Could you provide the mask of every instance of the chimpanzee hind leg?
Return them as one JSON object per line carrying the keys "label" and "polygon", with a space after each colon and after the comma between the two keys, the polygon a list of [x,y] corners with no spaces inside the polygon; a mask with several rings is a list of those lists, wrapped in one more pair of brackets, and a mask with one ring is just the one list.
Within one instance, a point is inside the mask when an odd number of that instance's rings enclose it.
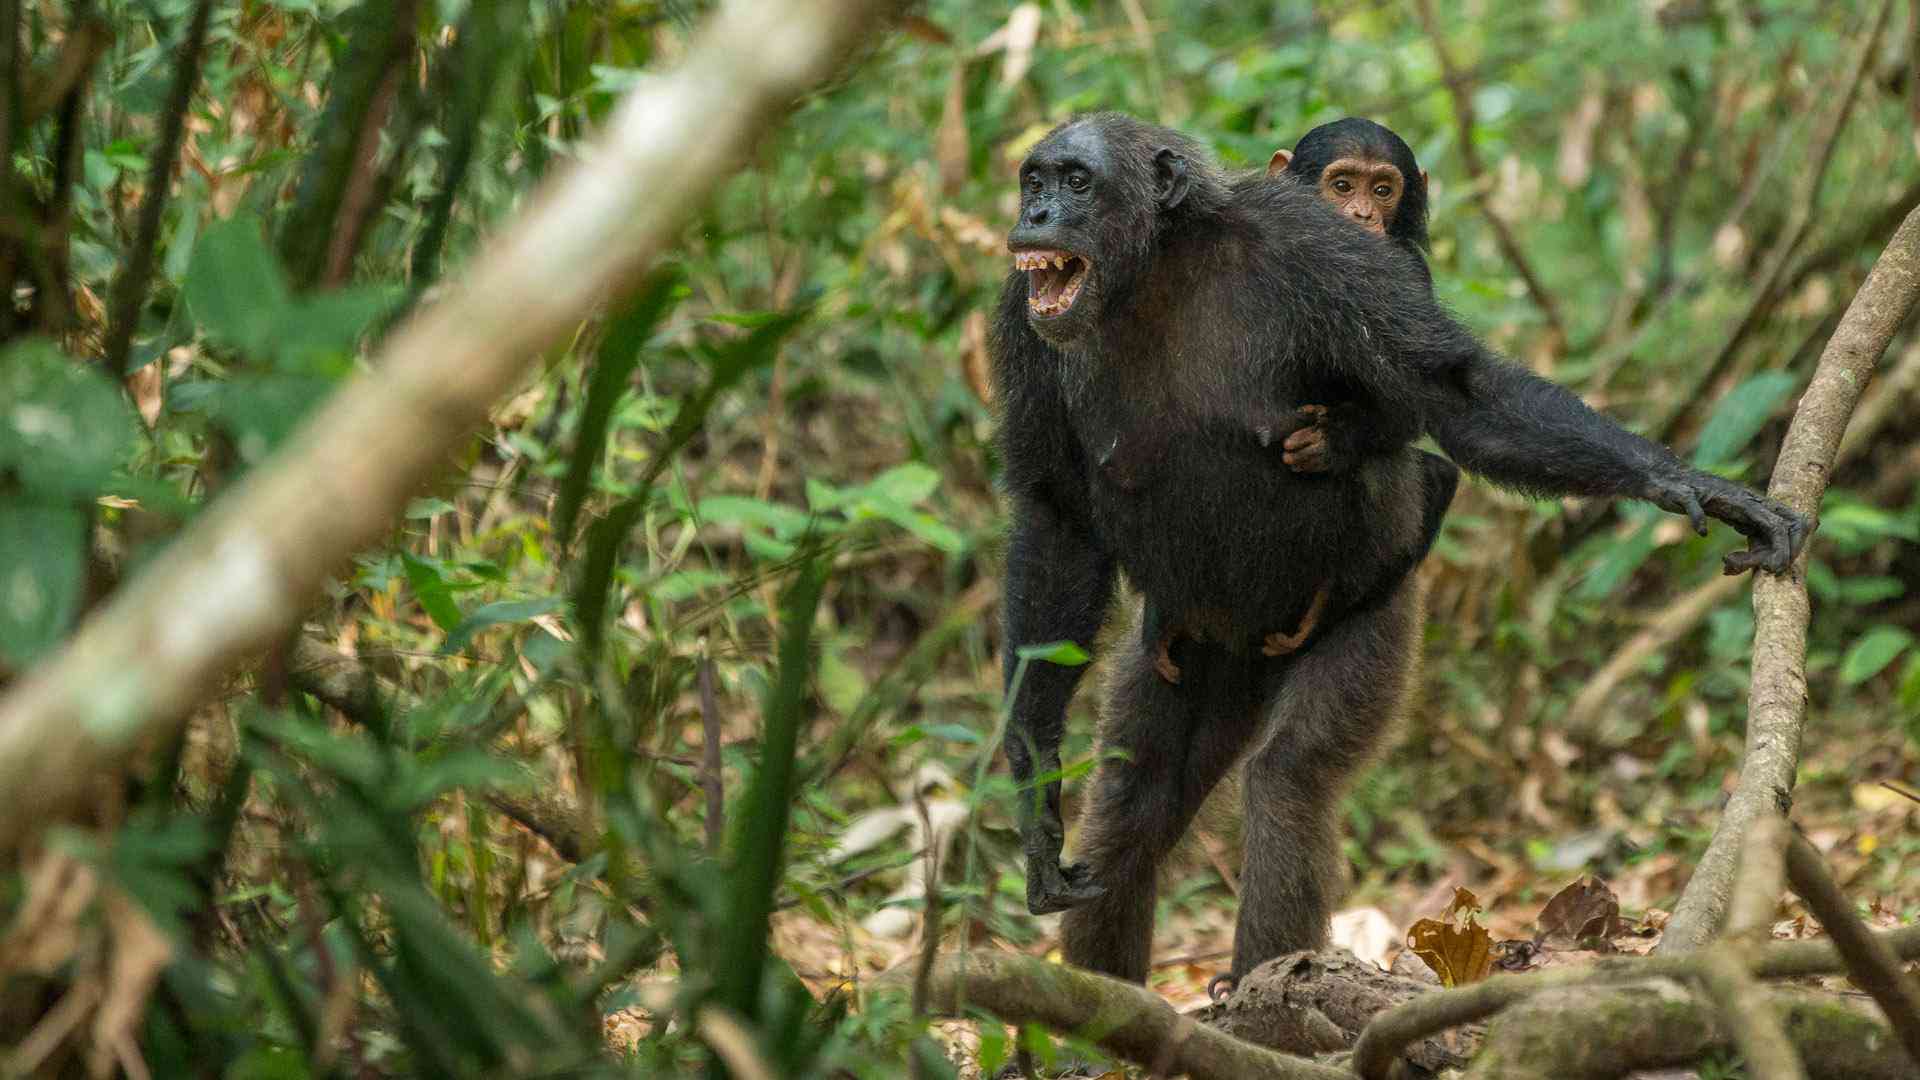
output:
{"label": "chimpanzee hind leg", "polygon": [[1332,908],[1341,896],[1343,870],[1337,832],[1338,804],[1352,777],[1375,750],[1405,708],[1418,667],[1422,598],[1418,581],[1409,575],[1383,604],[1344,616],[1271,678],[1270,735],[1246,762],[1244,856],[1231,976],[1236,981],[1261,962],[1287,952],[1324,946]]}
{"label": "chimpanzee hind leg", "polygon": [[1096,900],[1066,911],[1061,926],[1063,956],[1069,964],[1137,982],[1145,981],[1149,964],[1159,864],[1178,842],[1211,790],[1239,758],[1259,719],[1261,665],[1250,655],[1232,655],[1217,647],[1183,640],[1174,646],[1183,676],[1178,685],[1169,684],[1155,669],[1160,640],[1143,628],[1115,650],[1097,753],[1101,755],[1082,813],[1074,858],[1084,860],[1106,892]]}

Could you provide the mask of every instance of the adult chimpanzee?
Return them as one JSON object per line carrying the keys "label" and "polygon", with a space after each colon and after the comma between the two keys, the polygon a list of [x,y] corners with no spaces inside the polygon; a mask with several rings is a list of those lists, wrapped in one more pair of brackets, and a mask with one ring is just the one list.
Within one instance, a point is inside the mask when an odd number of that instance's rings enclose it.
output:
{"label": "adult chimpanzee", "polygon": [[[1411,450],[1363,457],[1339,475],[1299,475],[1261,446],[1235,416],[1293,407],[1326,379],[1341,380],[1367,401],[1376,436],[1407,442],[1427,426],[1460,465],[1525,490],[1641,497],[1704,523],[1706,513],[1732,524],[1752,545],[1726,557],[1728,569],[1786,569],[1806,532],[1802,518],[1740,486],[1688,468],[1665,449],[1624,431],[1565,391],[1494,356],[1432,302],[1418,259],[1343,222],[1303,186],[1259,177],[1229,182],[1186,136],[1120,114],[1069,121],[1040,141],[1020,168],[1021,215],[1008,240],[1015,257],[990,336],[1002,412],[999,436],[1013,521],[1005,585],[1007,681],[1013,700],[1005,750],[1018,783],[1030,911],[1061,912],[1067,961],[1139,982],[1147,971],[1158,864],[1181,836],[1206,794],[1260,734],[1247,766],[1244,870],[1232,974],[1283,951],[1320,945],[1341,876],[1333,814],[1340,793],[1407,697],[1418,629],[1417,590],[1392,576],[1421,528],[1419,467]],[[1141,614],[1116,651],[1101,734],[1103,747],[1078,844],[1084,861],[1063,866],[1058,744],[1081,668],[1015,661],[1019,647],[1065,639],[1092,646],[1108,611],[1117,570],[1142,594]],[[1175,627],[1182,681],[1171,685],[1153,669],[1157,645]],[[1271,655],[1261,646],[1293,635],[1311,613],[1319,626],[1298,650]]]}

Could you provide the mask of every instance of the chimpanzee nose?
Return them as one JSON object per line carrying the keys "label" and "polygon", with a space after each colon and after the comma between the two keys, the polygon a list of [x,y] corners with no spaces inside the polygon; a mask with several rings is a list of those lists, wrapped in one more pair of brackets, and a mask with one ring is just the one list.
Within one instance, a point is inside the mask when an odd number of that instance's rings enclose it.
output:
{"label": "chimpanzee nose", "polygon": [[1028,224],[1036,226],[1045,224],[1049,216],[1049,209],[1043,206],[1038,206],[1029,210],[1027,217]]}

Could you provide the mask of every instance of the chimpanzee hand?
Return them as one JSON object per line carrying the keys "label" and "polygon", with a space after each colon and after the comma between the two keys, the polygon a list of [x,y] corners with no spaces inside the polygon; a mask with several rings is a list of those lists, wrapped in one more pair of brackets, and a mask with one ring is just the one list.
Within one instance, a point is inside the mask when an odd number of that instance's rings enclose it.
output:
{"label": "chimpanzee hand", "polygon": [[1284,463],[1296,472],[1313,473],[1336,471],[1348,464],[1349,455],[1338,452],[1336,445],[1336,429],[1327,425],[1330,412],[1327,406],[1311,404],[1298,407],[1296,411],[1301,425],[1288,435],[1282,445]]}
{"label": "chimpanzee hand", "polygon": [[1707,516],[1727,522],[1749,540],[1748,548],[1726,554],[1722,571],[1731,575],[1758,568],[1778,574],[1787,572],[1812,528],[1806,516],[1733,482],[1706,473],[1690,472],[1653,481],[1647,499],[1664,509],[1687,516],[1698,533],[1705,536]]}

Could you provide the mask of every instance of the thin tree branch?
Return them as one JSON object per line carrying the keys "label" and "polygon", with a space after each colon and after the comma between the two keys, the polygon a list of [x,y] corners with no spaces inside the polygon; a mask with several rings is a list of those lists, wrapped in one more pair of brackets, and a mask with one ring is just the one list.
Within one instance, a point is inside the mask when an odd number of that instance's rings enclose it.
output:
{"label": "thin tree branch", "polygon": [[[1805,653],[1810,610],[1805,581],[1806,549],[1789,575],[1764,575],[1754,582],[1755,636],[1745,756],[1738,781],[1713,838],[1688,884],[1659,947],[1679,951],[1700,947],[1711,938],[1727,904],[1736,853],[1746,830],[1764,814],[1785,812],[1791,801],[1806,709]],[[1768,492],[1773,498],[1810,517],[1816,517],[1847,424],[1890,339],[1920,298],[1920,209],[1910,213],[1893,236],[1830,338],[1787,432]]]}
{"label": "thin tree branch", "polygon": [[706,800],[705,832],[708,853],[718,855],[725,835],[725,803],[722,770],[722,733],[715,686],[715,665],[710,655],[702,655],[698,667],[698,685],[703,731],[703,754],[699,776]]}
{"label": "thin tree branch", "polygon": [[0,702],[0,862],[46,826],[75,812],[99,778],[121,770],[142,745],[174,736],[194,706],[217,689],[221,678],[293,625],[349,555],[383,538],[412,495],[447,465],[448,453],[483,423],[493,402],[519,384],[529,366],[604,299],[632,287],[765,130],[893,7],[889,0],[789,0],[722,5],[678,69],[630,92],[577,164],[545,182],[517,223],[499,234],[462,284],[390,335],[369,372],[347,384],[266,464],[248,473],[82,626],[64,648],[17,680]]}
{"label": "thin tree branch", "polygon": [[1786,862],[1789,882],[1828,933],[1854,981],[1873,997],[1920,1072],[1920,995],[1911,979],[1902,973],[1900,958],[1889,949],[1884,938],[1871,933],[1854,913],[1851,904],[1839,890],[1818,853],[1804,837],[1794,836],[1786,849]]}
{"label": "thin tree branch", "polygon": [[1495,211],[1492,199],[1493,186],[1474,142],[1475,115],[1467,82],[1450,51],[1434,10],[1433,0],[1418,0],[1417,11],[1425,32],[1430,39],[1451,98],[1462,163],[1470,179],[1469,189],[1477,207],[1489,223],[1504,256],[1521,278],[1531,301],[1540,312],[1553,339],[1552,348],[1555,354],[1565,347],[1568,336],[1557,302],[1531,264],[1508,223]]}
{"label": "thin tree branch", "polygon": [[149,167],[133,243],[113,284],[103,355],[104,368],[118,382],[126,377],[129,353],[154,268],[164,209],[170,197],[173,170],[179,156],[185,120],[198,79],[214,0],[198,0],[178,49],[165,109],[161,117],[158,137],[149,151]]}

